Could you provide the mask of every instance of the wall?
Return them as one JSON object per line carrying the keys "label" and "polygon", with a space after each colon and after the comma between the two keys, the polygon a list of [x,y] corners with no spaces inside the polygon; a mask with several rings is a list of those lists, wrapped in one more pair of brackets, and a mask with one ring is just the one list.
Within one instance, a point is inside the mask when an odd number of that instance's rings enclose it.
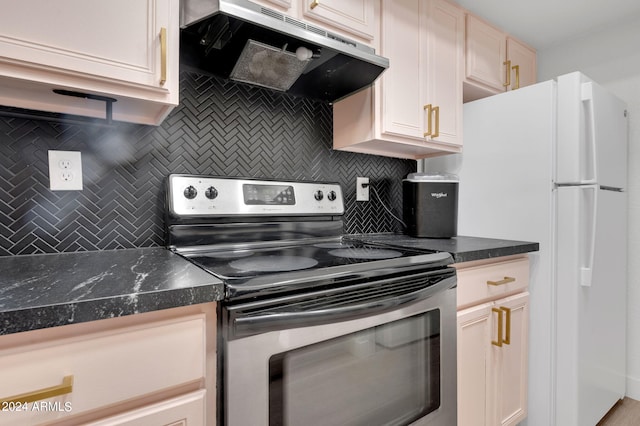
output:
{"label": "wall", "polygon": [[[373,193],[371,203],[355,202],[355,181],[357,176],[368,176],[381,199],[399,216],[401,208],[401,178],[416,169],[415,162],[332,150],[332,109],[330,105],[225,81],[193,73],[181,72],[181,105],[158,127],[119,123],[110,127],[62,124],[49,121],[0,117],[0,255],[9,255],[132,248],[163,245],[163,179],[170,173],[183,173],[338,181],[343,185],[346,205],[345,230],[350,233],[400,230],[397,222],[384,212]],[[78,151],[82,153],[84,189],[80,191],[49,191],[48,186],[48,149]]]}
{"label": "wall", "polygon": [[637,45],[640,38],[640,17],[635,17],[623,22],[618,22],[615,27],[603,29],[538,52],[538,75],[540,80],[546,80],[565,73],[580,70],[627,102],[629,114],[628,186],[628,225],[629,229],[628,252],[628,310],[627,333],[628,337],[627,354],[627,395],[640,401],[640,263],[636,261],[640,256],[640,50]]}

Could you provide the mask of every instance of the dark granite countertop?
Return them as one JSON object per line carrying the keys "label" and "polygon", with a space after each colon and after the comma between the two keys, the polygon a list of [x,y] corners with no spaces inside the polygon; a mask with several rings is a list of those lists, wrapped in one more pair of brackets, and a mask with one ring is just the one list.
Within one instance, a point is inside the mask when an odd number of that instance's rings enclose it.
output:
{"label": "dark granite countertop", "polygon": [[[149,248],[36,255],[0,257],[0,335],[134,314],[221,300],[223,295],[222,282],[179,256],[161,247]],[[365,241],[404,247],[449,252],[456,263],[520,254],[539,250],[539,243],[461,236],[449,239],[413,238],[405,234],[359,234],[351,236]]]}
{"label": "dark granite countertop", "polygon": [[0,257],[0,335],[134,314],[221,300],[224,291],[221,281],[165,248],[147,248],[37,255]]}
{"label": "dark granite countertop", "polygon": [[417,238],[402,234],[381,234],[357,234],[352,237],[375,243],[394,245],[402,247],[449,252],[456,263],[520,254],[539,250],[539,243],[466,236],[458,236],[453,238],[443,239]]}

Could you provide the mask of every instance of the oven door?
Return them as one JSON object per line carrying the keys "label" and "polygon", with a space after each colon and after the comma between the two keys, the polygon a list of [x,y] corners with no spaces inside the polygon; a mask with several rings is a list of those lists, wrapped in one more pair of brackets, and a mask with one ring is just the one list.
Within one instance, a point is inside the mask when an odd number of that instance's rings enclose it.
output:
{"label": "oven door", "polygon": [[447,269],[414,274],[408,277],[396,277],[357,284],[344,288],[229,307],[223,314],[228,319],[224,358],[225,420],[226,425],[410,425],[456,425],[456,321],[455,272]]}

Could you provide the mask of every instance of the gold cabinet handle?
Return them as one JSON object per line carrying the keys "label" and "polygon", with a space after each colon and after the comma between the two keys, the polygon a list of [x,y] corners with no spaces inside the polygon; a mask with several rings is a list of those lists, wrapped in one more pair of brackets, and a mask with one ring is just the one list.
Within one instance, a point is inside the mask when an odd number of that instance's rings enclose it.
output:
{"label": "gold cabinet handle", "polygon": [[424,105],[423,110],[426,111],[427,117],[427,130],[428,131],[424,132],[423,136],[426,137],[430,136],[432,132],[432,105],[430,104],[426,104],[428,105]]}
{"label": "gold cabinet handle", "polygon": [[514,70],[515,70],[515,76],[516,80],[515,83],[515,87],[512,87],[512,91],[513,90],[519,89],[519,65],[516,65],[511,68]]}
{"label": "gold cabinet handle", "polygon": [[165,85],[167,78],[167,30],[163,27],[160,32],[161,57],[161,72],[160,85]]}
{"label": "gold cabinet handle", "polygon": [[498,314],[497,334],[497,341],[492,339],[491,344],[500,347],[504,346],[503,345],[503,310],[502,310],[498,308],[492,308],[492,312],[494,312]]}
{"label": "gold cabinet handle", "polygon": [[505,312],[506,321],[505,326],[505,336],[503,340],[504,345],[505,344],[510,345],[511,327],[511,308],[501,307],[499,309]]}
{"label": "gold cabinet handle", "polygon": [[504,87],[508,87],[511,83],[511,60],[508,60],[503,63],[506,67],[505,66],[506,72],[506,80],[504,84],[503,85]]}
{"label": "gold cabinet handle", "polygon": [[486,281],[487,285],[496,286],[504,285],[516,281],[516,278],[505,276],[504,279],[497,281]]}
{"label": "gold cabinet handle", "polygon": [[318,0],[313,0],[313,1],[310,6],[310,9],[313,9],[319,5],[320,1]]}
{"label": "gold cabinet handle", "polygon": [[437,106],[433,108],[433,110],[435,114],[435,130],[433,134],[432,135],[431,134],[432,138],[437,138],[439,135],[439,106]]}
{"label": "gold cabinet handle", "polygon": [[63,378],[62,384],[30,392],[1,399],[0,400],[0,404],[10,403],[15,402],[15,403],[20,402],[24,403],[33,402],[71,393],[73,390],[73,384],[74,376],[70,375]]}

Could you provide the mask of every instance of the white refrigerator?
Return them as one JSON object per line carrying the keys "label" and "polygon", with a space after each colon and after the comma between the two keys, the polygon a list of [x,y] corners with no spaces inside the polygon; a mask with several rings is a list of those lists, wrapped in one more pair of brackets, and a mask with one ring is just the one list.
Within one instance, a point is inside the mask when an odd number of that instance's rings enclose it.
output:
{"label": "white refrigerator", "polygon": [[593,426],[626,392],[626,292],[627,228],[626,189],[627,179],[627,121],[625,104],[581,73],[571,73],[543,83],[464,104],[464,145],[458,172],[460,177],[458,234],[540,242],[540,251],[531,254],[528,414],[525,424],[536,426]]}

